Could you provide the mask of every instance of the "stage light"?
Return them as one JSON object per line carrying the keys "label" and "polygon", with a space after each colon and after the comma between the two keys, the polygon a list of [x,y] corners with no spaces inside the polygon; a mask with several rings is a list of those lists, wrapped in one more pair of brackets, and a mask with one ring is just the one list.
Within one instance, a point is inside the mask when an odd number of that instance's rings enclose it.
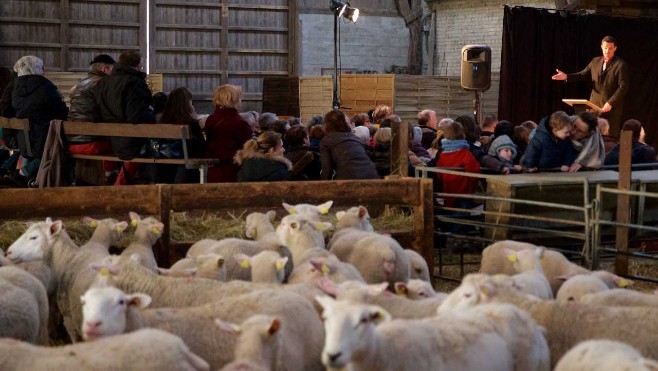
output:
{"label": "stage light", "polygon": [[337,0],[331,0],[331,4],[330,9],[334,12],[337,17],[343,17],[353,22],[356,22],[359,16],[359,9],[350,7],[349,2],[345,3]]}

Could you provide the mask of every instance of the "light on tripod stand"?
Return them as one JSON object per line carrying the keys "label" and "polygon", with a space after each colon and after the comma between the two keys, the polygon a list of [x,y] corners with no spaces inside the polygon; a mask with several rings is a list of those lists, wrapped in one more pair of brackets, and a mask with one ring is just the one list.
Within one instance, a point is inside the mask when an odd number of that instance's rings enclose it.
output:
{"label": "light on tripod stand", "polygon": [[353,22],[356,22],[359,16],[359,9],[350,7],[348,3],[344,3],[340,1],[336,0],[331,0],[331,10],[335,13],[337,17],[343,17]]}

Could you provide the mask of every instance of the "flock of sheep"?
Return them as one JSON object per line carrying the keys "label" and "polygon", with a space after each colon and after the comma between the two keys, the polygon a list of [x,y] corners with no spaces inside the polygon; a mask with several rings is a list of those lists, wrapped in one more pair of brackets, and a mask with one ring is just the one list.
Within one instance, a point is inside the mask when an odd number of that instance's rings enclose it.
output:
{"label": "flock of sheep", "polygon": [[[0,370],[327,370],[576,371],[658,370],[658,296],[631,290],[632,282],[605,271],[592,272],[568,261],[562,254],[526,243],[502,240],[484,249],[480,273],[468,275],[452,293],[437,293],[432,287],[428,265],[418,253],[402,248],[396,240],[373,230],[367,210],[360,206],[337,212],[336,226],[321,220],[333,203],[284,205],[289,214],[274,228],[275,211],[247,215],[245,239],[201,240],[190,247],[187,257],[167,269],[158,267],[152,249],[165,227],[159,220],[130,213],[130,223],[113,219],[83,219],[95,231],[86,245],[78,246],[69,237],[61,221],[34,222],[0,257]],[[71,345],[49,347],[61,317]],[[134,231],[129,246],[119,255],[111,255],[108,250],[132,227]],[[326,245],[323,232],[332,228],[335,232]]]}

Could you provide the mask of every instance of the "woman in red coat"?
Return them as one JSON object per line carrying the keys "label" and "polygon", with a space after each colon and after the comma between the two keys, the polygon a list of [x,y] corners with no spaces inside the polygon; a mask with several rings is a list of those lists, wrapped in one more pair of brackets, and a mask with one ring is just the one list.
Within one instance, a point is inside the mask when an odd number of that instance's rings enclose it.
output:
{"label": "woman in red coat", "polygon": [[218,87],[214,93],[213,102],[216,107],[215,112],[208,117],[205,124],[206,140],[206,157],[221,160],[218,164],[208,169],[208,182],[236,182],[239,168],[233,161],[233,157],[246,141],[252,138],[253,132],[248,123],[237,113],[241,102],[241,92],[240,87],[226,84]]}

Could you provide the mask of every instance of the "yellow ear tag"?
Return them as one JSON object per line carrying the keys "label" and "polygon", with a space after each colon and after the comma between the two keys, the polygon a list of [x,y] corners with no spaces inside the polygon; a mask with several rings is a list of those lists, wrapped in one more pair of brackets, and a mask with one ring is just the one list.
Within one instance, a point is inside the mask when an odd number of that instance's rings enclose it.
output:
{"label": "yellow ear tag", "polygon": [[543,259],[545,254],[545,251],[542,251],[540,255],[540,259]]}
{"label": "yellow ear tag", "polygon": [[279,271],[283,269],[284,265],[281,263],[283,262],[277,261],[275,265],[277,271]]}
{"label": "yellow ear tag", "polygon": [[330,269],[326,264],[322,264],[321,269],[323,273],[324,274],[328,274],[330,273]]}
{"label": "yellow ear tag", "polygon": [[99,270],[99,274],[103,277],[109,277],[111,274],[109,268],[105,267],[103,267]]}
{"label": "yellow ear tag", "polygon": [[513,263],[517,261],[517,256],[514,254],[508,256],[508,260]]}
{"label": "yellow ear tag", "polygon": [[124,229],[120,226],[117,226],[116,230],[118,233],[122,233]]}
{"label": "yellow ear tag", "polygon": [[295,214],[296,212],[297,211],[293,208],[290,208],[289,211],[290,214]]}
{"label": "yellow ear tag", "polygon": [[96,220],[92,220],[90,223],[90,225],[92,228],[96,228],[98,225],[97,221]]}
{"label": "yellow ear tag", "polygon": [[403,286],[404,287],[396,288],[396,294],[399,296],[406,296],[407,288]]}
{"label": "yellow ear tag", "polygon": [[241,267],[244,268],[249,268],[250,266],[249,260],[247,259],[243,259],[240,264]]}
{"label": "yellow ear tag", "polygon": [[323,214],[327,214],[329,212],[329,208],[325,207],[321,207],[323,208],[320,208],[320,213]]}
{"label": "yellow ear tag", "polygon": [[624,288],[628,286],[629,284],[629,282],[625,279],[621,279],[619,283],[618,282],[618,286]]}
{"label": "yellow ear tag", "polygon": [[133,219],[131,222],[131,226],[136,227],[138,223],[138,220],[137,219]]}
{"label": "yellow ear tag", "polygon": [[315,225],[317,230],[320,231],[324,231],[326,229],[324,224],[320,223],[316,223]]}
{"label": "yellow ear tag", "polygon": [[484,286],[480,288],[480,292],[485,296],[488,296],[489,294],[489,289],[485,286]]}
{"label": "yellow ear tag", "polygon": [[155,235],[159,235],[161,232],[158,227],[153,227],[153,229],[152,230]]}

